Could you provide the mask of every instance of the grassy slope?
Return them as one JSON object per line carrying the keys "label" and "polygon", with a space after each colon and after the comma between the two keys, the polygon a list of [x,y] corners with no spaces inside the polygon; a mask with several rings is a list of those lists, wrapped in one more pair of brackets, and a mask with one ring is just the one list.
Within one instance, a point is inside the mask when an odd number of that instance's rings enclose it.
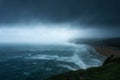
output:
{"label": "grassy slope", "polygon": [[120,58],[116,59],[113,60],[109,63],[103,66],[96,68],[90,68],[86,70],[80,70],[71,72],[65,73],[58,75],[52,77],[47,80],[119,80],[120,78]]}

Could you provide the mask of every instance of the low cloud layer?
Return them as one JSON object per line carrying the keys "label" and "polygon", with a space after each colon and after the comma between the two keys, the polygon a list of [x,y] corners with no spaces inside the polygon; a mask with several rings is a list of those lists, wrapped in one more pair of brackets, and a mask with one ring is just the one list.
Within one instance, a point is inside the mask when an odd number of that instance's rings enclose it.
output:
{"label": "low cloud layer", "polygon": [[[119,6],[120,1],[118,0],[0,0],[0,30],[1,28],[5,28],[9,29],[13,27],[20,28],[29,27],[35,27],[37,23],[38,24],[43,24],[47,25],[46,27],[53,29],[53,27],[62,28],[60,27],[68,28],[68,27],[72,29],[75,28],[78,30],[84,32],[82,33],[87,33],[91,38],[92,36],[99,37],[120,37],[120,4]],[[57,26],[58,25],[60,25],[62,24],[65,26]],[[38,26],[40,28],[44,26]],[[90,31],[87,32],[85,31],[90,30]],[[81,34],[76,34],[79,35],[82,35]],[[85,36],[83,37],[87,37],[89,36]],[[52,25],[56,25],[56,26],[53,26]],[[52,26],[48,26],[50,25]]]}

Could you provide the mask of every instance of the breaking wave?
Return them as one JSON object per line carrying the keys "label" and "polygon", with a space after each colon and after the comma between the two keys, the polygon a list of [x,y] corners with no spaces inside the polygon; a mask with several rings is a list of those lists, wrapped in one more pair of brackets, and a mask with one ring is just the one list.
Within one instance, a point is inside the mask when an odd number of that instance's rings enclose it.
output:
{"label": "breaking wave", "polygon": [[[86,45],[82,46],[80,45],[78,46],[74,46],[74,49],[72,50],[74,50],[72,54],[73,55],[67,56],[60,56],[62,55],[59,55],[63,53],[51,55],[52,54],[39,54],[31,56],[25,57],[25,59],[33,59],[48,60],[59,61],[68,63],[72,63],[78,67],[71,66],[69,65],[59,64],[59,66],[62,66],[71,70],[82,69],[86,69],[90,67],[94,67],[102,65],[102,60],[103,60],[101,56],[97,53],[94,51],[94,49],[89,46],[84,46]],[[52,50],[50,51],[49,49],[49,52],[52,52]],[[70,53],[65,53],[68,54]]]}

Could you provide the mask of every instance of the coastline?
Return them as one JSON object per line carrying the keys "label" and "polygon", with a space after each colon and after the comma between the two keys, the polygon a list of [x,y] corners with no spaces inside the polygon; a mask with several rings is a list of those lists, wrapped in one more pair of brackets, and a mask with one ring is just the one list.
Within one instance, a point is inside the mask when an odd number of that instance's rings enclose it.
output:
{"label": "coastline", "polygon": [[102,47],[98,46],[94,48],[96,49],[95,50],[102,55],[106,57],[111,57],[113,54],[113,58],[111,59],[119,58],[120,56],[120,49],[119,49],[112,47]]}
{"label": "coastline", "polygon": [[[120,49],[119,49],[112,47],[105,47],[97,46],[95,47],[94,45],[95,50],[102,55],[106,57],[107,57],[106,61],[104,62],[102,66],[98,67],[94,67],[86,69],[87,70],[83,70],[81,69],[76,71],[72,71],[64,73],[57,75],[55,75],[47,79],[48,80],[95,80],[93,79],[100,80],[118,80],[118,79],[120,75],[119,72],[120,74],[119,68],[120,70]],[[112,54],[113,55],[115,55],[111,58],[110,58]],[[116,74],[117,72],[117,76]]]}
{"label": "coastline", "polygon": [[103,64],[104,65],[102,65],[98,67],[92,67],[85,70],[79,69],[81,70],[73,71],[72,71],[56,75],[52,76],[46,80],[118,80],[120,76],[120,38],[113,38],[109,39],[85,39],[81,40],[81,39],[74,42],[77,44],[86,44],[92,46],[96,52],[105,57],[106,57],[106,59]]}

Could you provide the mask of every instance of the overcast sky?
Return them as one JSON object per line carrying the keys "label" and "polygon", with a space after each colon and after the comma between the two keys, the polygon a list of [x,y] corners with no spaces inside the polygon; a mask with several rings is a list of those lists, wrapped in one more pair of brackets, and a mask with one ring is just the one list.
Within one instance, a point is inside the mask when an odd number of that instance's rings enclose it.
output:
{"label": "overcast sky", "polygon": [[[102,33],[101,36],[103,35],[110,36],[120,36],[120,0],[0,0],[0,25],[1,29],[3,26],[5,28],[10,27],[8,28],[14,27],[8,25],[16,25],[22,24],[20,25],[20,26],[13,26],[15,27],[20,27],[22,28],[24,26],[21,26],[21,25],[37,24],[37,23],[52,24],[69,24],[73,25],[70,27],[75,28],[79,28],[80,30],[84,28],[86,28],[82,31],[85,31],[85,29],[92,29],[96,30],[94,34],[98,33],[97,32],[97,28],[99,33]],[[29,27],[31,26],[27,26],[25,27]],[[111,35],[106,35],[109,34]],[[33,25],[32,27],[34,27]],[[59,25],[58,27],[60,27]]]}
{"label": "overcast sky", "polygon": [[0,0],[0,24],[7,24],[20,22],[25,21],[23,22],[28,22],[34,20],[46,21],[55,22],[61,22],[76,21],[81,24],[90,25],[97,25],[116,26],[120,26],[120,4],[119,6],[120,1],[118,0]]}

